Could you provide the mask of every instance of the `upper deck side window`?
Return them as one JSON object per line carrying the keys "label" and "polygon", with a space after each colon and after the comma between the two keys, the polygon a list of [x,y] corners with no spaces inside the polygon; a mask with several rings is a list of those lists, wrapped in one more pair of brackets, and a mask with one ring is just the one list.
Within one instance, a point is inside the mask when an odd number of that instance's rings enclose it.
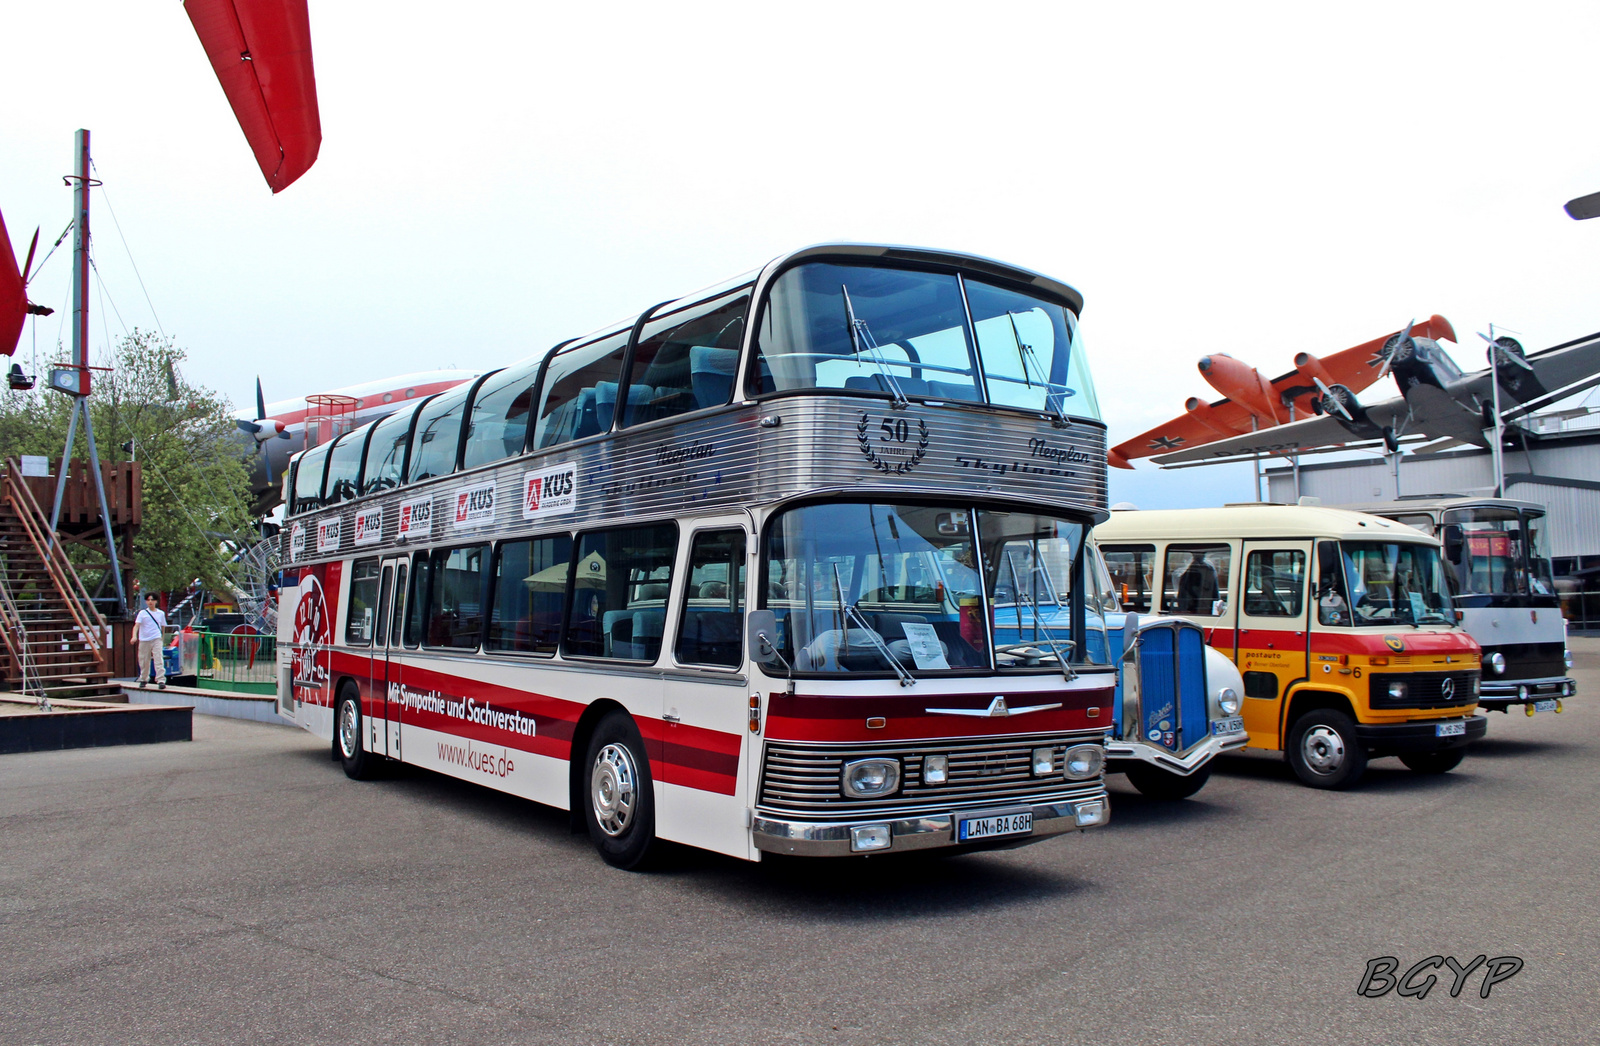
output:
{"label": "upper deck side window", "polygon": [[326,474],[324,500],[328,505],[359,497],[359,483],[364,454],[372,427],[368,425],[344,434],[333,445],[329,454]]}
{"label": "upper deck side window", "polygon": [[361,480],[361,494],[368,495],[394,488],[403,483],[413,420],[424,402],[412,404],[385,417],[374,423]]}
{"label": "upper deck side window", "polygon": [[412,483],[452,473],[455,469],[461,424],[469,390],[467,386],[459,386],[427,402],[419,412],[412,440],[407,475],[408,482]]}
{"label": "upper deck side window", "polygon": [[524,448],[529,417],[542,356],[510,367],[486,378],[474,396],[469,412],[461,468],[469,469],[520,454]]}
{"label": "upper deck side window", "polygon": [[773,281],[760,317],[758,347],[750,383],[757,394],[812,389],[850,389],[888,394],[897,386],[903,395],[947,400],[982,401],[959,280],[955,275],[817,262],[793,267]]}
{"label": "upper deck side window", "polygon": [[539,449],[609,431],[614,417],[623,357],[631,331],[623,330],[563,351],[550,360],[542,387],[539,415],[532,447]]}
{"label": "upper deck side window", "polygon": [[749,286],[651,320],[643,329],[634,353],[622,423],[623,428],[730,402],[751,294]]}
{"label": "upper deck side window", "polygon": [[303,453],[296,468],[293,512],[298,513],[315,510],[323,506],[323,483],[331,444],[324,444]]}

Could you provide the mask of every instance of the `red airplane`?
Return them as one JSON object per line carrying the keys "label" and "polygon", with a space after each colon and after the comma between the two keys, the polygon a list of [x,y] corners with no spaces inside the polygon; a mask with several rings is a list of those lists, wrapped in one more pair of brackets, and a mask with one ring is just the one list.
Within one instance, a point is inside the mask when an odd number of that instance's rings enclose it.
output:
{"label": "red airplane", "polygon": [[[26,297],[26,287],[38,240],[38,230],[34,234],[24,265],[18,268],[4,220],[0,213],[0,354],[10,356],[17,346],[28,315],[52,315],[53,309],[31,303]],[[19,365],[14,364],[10,378],[11,388],[24,389],[32,387],[32,379],[23,376]]]}
{"label": "red airplane", "polygon": [[[1401,332],[1392,332],[1321,359],[1306,351],[1296,355],[1293,370],[1269,381],[1254,368],[1221,352],[1202,357],[1197,364],[1203,378],[1225,398],[1210,403],[1194,396],[1185,402],[1186,413],[1128,440],[1108,451],[1108,464],[1131,470],[1131,460],[1203,445],[1219,439],[1265,429],[1322,413],[1323,397],[1362,391],[1382,376],[1384,342]],[[1435,315],[1409,328],[1410,335],[1455,341],[1454,329],[1445,318]]]}

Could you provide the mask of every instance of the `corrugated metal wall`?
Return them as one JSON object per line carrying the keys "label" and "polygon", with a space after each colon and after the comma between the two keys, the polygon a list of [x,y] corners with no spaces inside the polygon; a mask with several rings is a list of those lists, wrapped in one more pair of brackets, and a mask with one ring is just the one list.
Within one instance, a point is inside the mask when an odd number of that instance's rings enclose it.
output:
{"label": "corrugated metal wall", "polygon": [[[1547,506],[1550,552],[1553,557],[1600,555],[1600,490],[1519,481],[1508,486],[1507,496]],[[1486,452],[1477,451],[1425,456],[1405,455],[1400,464],[1400,494],[1489,494],[1493,484],[1492,456]],[[1307,464],[1301,466],[1299,494],[1319,497],[1324,504],[1333,505],[1394,498],[1396,494],[1392,465],[1386,460],[1369,458],[1348,462]],[[1600,444],[1573,441],[1505,452],[1503,465],[1507,477],[1528,473],[1600,483]],[[1290,468],[1271,468],[1267,474],[1270,500],[1291,504],[1297,496]]]}

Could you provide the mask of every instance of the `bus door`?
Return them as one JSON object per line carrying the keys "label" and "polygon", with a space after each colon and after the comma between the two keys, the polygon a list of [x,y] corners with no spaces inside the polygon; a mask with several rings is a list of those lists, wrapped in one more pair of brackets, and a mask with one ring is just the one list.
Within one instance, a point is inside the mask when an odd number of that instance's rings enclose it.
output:
{"label": "bus door", "polygon": [[409,558],[386,558],[382,563],[376,629],[374,636],[370,666],[370,687],[373,730],[379,730],[377,723],[381,721],[383,737],[369,737],[371,751],[399,760],[400,756],[400,716],[402,703],[391,698],[391,685],[400,683],[400,664],[392,659],[400,653],[404,622]]}
{"label": "bus door", "polygon": [[683,534],[684,557],[675,582],[676,617],[669,625],[664,662],[673,667],[666,677],[662,756],[666,780],[687,786],[665,795],[658,813],[658,827],[669,824],[702,840],[709,849],[747,857],[748,841],[741,812],[744,801],[737,788],[749,733],[751,688],[745,670],[744,617],[747,607],[750,517],[732,516],[724,520],[698,520]]}
{"label": "bus door", "polygon": [[1281,704],[1290,686],[1307,676],[1308,638],[1308,566],[1310,541],[1245,541],[1243,548],[1235,660],[1243,676],[1245,691],[1243,716],[1251,748],[1280,749]]}

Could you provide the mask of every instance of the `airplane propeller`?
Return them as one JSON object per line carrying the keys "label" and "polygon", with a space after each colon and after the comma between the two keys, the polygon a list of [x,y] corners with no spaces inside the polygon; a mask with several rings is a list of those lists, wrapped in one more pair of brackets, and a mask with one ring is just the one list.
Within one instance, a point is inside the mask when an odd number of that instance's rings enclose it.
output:
{"label": "airplane propeller", "polygon": [[256,383],[257,416],[255,422],[236,418],[236,426],[242,431],[254,437],[257,445],[257,456],[265,456],[266,480],[270,487],[273,480],[271,455],[265,451],[264,445],[267,440],[276,438],[289,439],[290,435],[283,423],[267,419],[262,386],[258,375]]}
{"label": "airplane propeller", "polygon": [[1415,322],[1413,317],[1395,339],[1392,346],[1386,344],[1384,350],[1380,350],[1383,359],[1383,363],[1375,381],[1380,381],[1389,374],[1395,359],[1400,353],[1403,347],[1410,339],[1410,334]]}
{"label": "airplane propeller", "polygon": [[1489,326],[1489,333],[1477,332],[1479,337],[1488,342],[1491,367],[1495,367],[1504,359],[1525,370],[1532,372],[1534,368],[1526,360],[1521,344],[1514,339],[1507,336],[1496,336],[1492,322]]}
{"label": "airplane propeller", "polygon": [[1350,410],[1343,400],[1339,397],[1319,378],[1314,377],[1313,381],[1322,394],[1320,401],[1321,408],[1324,412],[1336,414],[1351,422],[1355,420]]}

